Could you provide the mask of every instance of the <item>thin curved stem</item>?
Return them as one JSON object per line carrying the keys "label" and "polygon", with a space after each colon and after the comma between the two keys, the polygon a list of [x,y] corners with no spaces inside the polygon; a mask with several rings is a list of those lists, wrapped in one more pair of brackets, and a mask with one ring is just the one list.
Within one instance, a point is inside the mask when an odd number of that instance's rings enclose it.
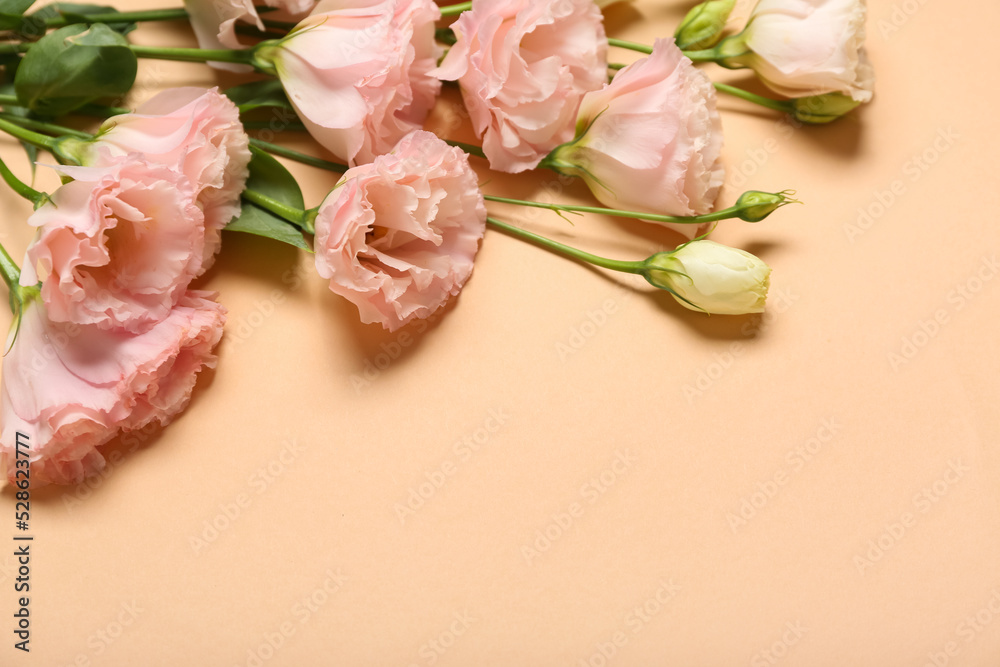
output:
{"label": "thin curved stem", "polygon": [[214,49],[208,50],[196,48],[178,48],[154,47],[131,45],[130,48],[137,57],[164,60],[187,62],[220,62],[250,65],[254,65],[254,51],[250,49]]}
{"label": "thin curved stem", "polygon": [[635,51],[646,54],[651,54],[653,49],[647,45],[614,38],[608,38],[608,45]]}
{"label": "thin curved stem", "polygon": [[484,195],[485,200],[499,203],[503,203],[535,208],[541,208],[550,210],[580,213],[591,213],[619,217],[633,218],[660,222],[686,224],[701,224],[736,217],[743,207],[735,206],[712,213],[699,216],[670,216],[644,212],[620,210],[601,207],[568,205],[521,200],[489,195]]}
{"label": "thin curved stem", "polygon": [[720,91],[773,110],[790,113],[794,110],[792,102],[785,100],[777,100],[757,95],[743,89],[721,83],[714,83],[715,88]]}
{"label": "thin curved stem", "polygon": [[55,153],[57,146],[58,140],[56,139],[22,127],[13,123],[7,119],[0,118],[0,130],[16,138],[39,148]]}
{"label": "thin curved stem", "polygon": [[4,181],[15,193],[31,202],[36,206],[48,196],[45,193],[39,192],[22,181],[13,173],[2,159],[0,159],[0,176]]}
{"label": "thin curved stem", "polygon": [[44,122],[33,119],[0,112],[0,120],[5,120],[28,129],[55,135],[60,136],[72,136],[79,139],[88,140],[93,138],[92,134],[83,131]]}
{"label": "thin curved stem", "polygon": [[442,17],[445,17],[457,15],[472,8],[472,1],[458,4],[441,7],[441,13]]}
{"label": "thin curved stem", "polygon": [[251,139],[250,144],[269,153],[283,157],[314,167],[334,172],[342,173],[348,170],[347,166],[341,164],[304,154],[300,152],[275,144],[255,139]]}
{"label": "thin curved stem", "polygon": [[534,233],[519,228],[492,217],[487,217],[487,223],[508,234],[530,242],[567,257],[603,268],[628,273],[639,274],[643,272],[644,262],[614,260],[591,254]]}
{"label": "thin curved stem", "polygon": [[83,23],[91,24],[96,23],[113,23],[188,20],[189,16],[183,8],[168,9],[113,13],[97,13],[86,15],[74,14],[72,20],[62,15],[46,19],[45,24],[46,28],[59,28],[70,24]]}

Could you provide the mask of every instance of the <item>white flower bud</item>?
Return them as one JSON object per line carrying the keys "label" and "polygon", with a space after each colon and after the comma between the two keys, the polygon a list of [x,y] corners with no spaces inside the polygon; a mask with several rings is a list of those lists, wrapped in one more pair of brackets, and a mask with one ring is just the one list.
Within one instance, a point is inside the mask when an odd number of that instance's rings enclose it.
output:
{"label": "white flower bud", "polygon": [[695,240],[671,252],[658,253],[647,260],[643,274],[653,286],[670,291],[681,305],[687,308],[714,314],[727,314],[736,315],[763,312],[769,285],[770,267],[757,257],[747,252],[708,240]]}

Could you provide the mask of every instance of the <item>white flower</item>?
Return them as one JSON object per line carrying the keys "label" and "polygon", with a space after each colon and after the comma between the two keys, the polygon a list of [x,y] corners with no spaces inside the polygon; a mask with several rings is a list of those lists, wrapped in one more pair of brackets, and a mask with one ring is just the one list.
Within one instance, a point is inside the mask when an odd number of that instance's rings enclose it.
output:
{"label": "white flower", "polygon": [[753,69],[769,88],[787,97],[799,97],[838,92],[850,95],[856,102],[867,102],[871,99],[874,80],[873,69],[864,49],[866,8],[864,0],[760,0],[752,13],[746,28],[736,39],[742,39],[751,52],[736,61]]}

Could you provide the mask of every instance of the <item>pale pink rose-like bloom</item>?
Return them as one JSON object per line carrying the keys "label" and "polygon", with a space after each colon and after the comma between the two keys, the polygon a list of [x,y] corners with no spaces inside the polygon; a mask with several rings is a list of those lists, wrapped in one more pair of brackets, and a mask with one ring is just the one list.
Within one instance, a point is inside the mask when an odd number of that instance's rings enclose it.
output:
{"label": "pale pink rose-like bloom", "polygon": [[40,230],[27,251],[21,277],[21,285],[33,286],[43,279],[41,294],[52,321],[94,325],[107,329],[122,328],[135,333],[165,319],[193,279],[202,272],[206,238],[204,216],[196,202],[194,189],[185,176],[165,166],[148,162],[139,154],[132,154],[107,167],[61,167],[61,171],[74,179],[54,191],[51,200],[35,211],[27,222]]}
{"label": "pale pink rose-like bloom", "polygon": [[234,103],[215,89],[186,87],[166,90],[149,99],[134,112],[115,116],[104,123],[95,140],[78,144],[81,163],[87,166],[104,166],[129,153],[142,153],[145,160],[166,165],[184,174],[195,189],[195,197],[204,214],[205,244],[202,271],[207,270],[221,246],[222,230],[241,210],[241,196],[248,178],[251,155],[248,137],[239,118],[239,111]]}
{"label": "pale pink rose-like bloom", "polygon": [[585,93],[598,89],[607,81],[607,41],[599,8],[592,0],[474,0],[471,10],[462,13],[452,27],[458,39],[435,74],[442,79],[458,81],[475,130],[482,139],[484,151],[493,169],[514,173],[532,169],[555,147],[573,138],[574,122],[580,101]]}
{"label": "pale pink rose-like bloom", "polygon": [[[264,31],[264,25],[255,8],[254,0],[183,0],[200,49],[237,49],[244,48],[236,33],[236,25],[240,22],[254,25]],[[311,10],[316,5],[316,0],[264,0],[264,4],[295,15],[301,15]],[[211,63],[215,67],[232,71],[250,71],[248,66],[229,63]]]}
{"label": "pale pink rose-like bloom", "polygon": [[119,433],[141,429],[154,422],[165,426],[188,405],[199,371],[215,367],[217,359],[213,351],[222,336],[226,310],[215,301],[215,293],[188,291],[165,318],[143,334],[101,330],[93,326],[54,323],[47,318],[44,305],[36,300],[26,304],[19,333],[4,361],[0,397],[0,464],[10,481],[15,482],[17,433],[25,434],[30,445],[30,484],[75,484],[104,467],[106,460],[98,449]]}
{"label": "pale pink rose-like bloom", "polygon": [[754,9],[742,37],[751,53],[738,60],[752,68],[768,87],[787,97],[802,97],[837,92],[851,96],[857,102],[871,101],[875,73],[864,49],[866,8],[864,0],[761,0]]}
{"label": "pale pink rose-like bloom", "polygon": [[310,16],[301,22],[289,36],[259,54],[262,60],[272,63],[291,102],[312,136],[337,157],[352,166],[372,161],[376,156],[387,152],[406,134],[420,128],[440,93],[441,81],[430,75],[443,49],[434,41],[435,22],[440,16],[440,9],[430,0],[322,0]]}
{"label": "pale pink rose-like bloom", "polygon": [[[586,131],[583,137],[556,150],[553,157],[560,169],[583,178],[599,201],[610,208],[677,216],[700,215],[711,211],[724,180],[724,168],[721,158],[723,136],[714,87],[708,78],[677,48],[672,39],[660,39],[655,42],[652,54],[619,71],[609,85],[584,97],[577,122],[578,133]],[[691,238],[696,234],[698,225],[658,222]]]}
{"label": "pale pink rose-like bloom", "polygon": [[417,131],[402,139],[391,153],[376,158],[373,163],[350,169],[320,207],[316,221],[315,261],[318,274],[330,281],[330,290],[354,302],[364,323],[378,322],[392,332],[414,319],[427,317],[460,291],[471,274],[480,239],[485,231],[486,209],[476,176],[464,152],[447,144],[429,132]]}

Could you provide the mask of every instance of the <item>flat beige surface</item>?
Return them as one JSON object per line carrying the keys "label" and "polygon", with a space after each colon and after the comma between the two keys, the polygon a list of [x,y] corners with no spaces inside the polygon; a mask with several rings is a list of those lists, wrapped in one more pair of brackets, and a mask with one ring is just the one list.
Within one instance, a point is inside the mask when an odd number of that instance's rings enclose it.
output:
{"label": "flat beige surface", "polygon": [[[1000,478],[997,333],[1000,301],[995,70],[991,64],[1000,8],[995,2],[871,1],[868,44],[879,77],[874,103],[837,125],[793,131],[787,121],[730,99],[722,100],[730,177],[721,203],[728,206],[743,189],[796,189],[806,206],[786,208],[761,224],[723,223],[713,238],[757,252],[774,267],[771,303],[764,317],[705,317],[680,309],[672,300],[489,231],[467,288],[440,318],[393,335],[359,324],[354,307],[330,294],[303,254],[253,238],[230,236],[204,287],[218,290],[231,315],[217,373],[204,377],[190,409],[168,429],[123,441],[109,474],[78,488],[55,488],[33,494],[32,653],[12,650],[14,548],[0,548],[0,662],[4,665],[268,665],[771,666],[1000,666]],[[637,259],[679,240],[651,226],[588,218],[571,227],[553,215],[496,212],[587,249]],[[670,33],[687,5],[649,0],[608,10],[609,33],[641,42]],[[542,176],[501,177],[482,171],[487,193],[590,202],[582,186]],[[171,85],[233,83],[201,67],[144,62],[135,100]],[[26,205],[4,190],[1,240],[19,257],[29,240]],[[133,36],[139,44],[191,44],[182,28],[146,26]],[[296,167],[311,205],[334,183],[334,176]],[[13,545],[13,499],[8,488],[0,505],[0,540]],[[458,120],[446,100],[429,124],[439,130]],[[5,139],[2,152],[26,175],[22,153]],[[710,67],[712,77],[749,84],[746,74]],[[129,0],[127,9],[163,6],[152,0]]]}

